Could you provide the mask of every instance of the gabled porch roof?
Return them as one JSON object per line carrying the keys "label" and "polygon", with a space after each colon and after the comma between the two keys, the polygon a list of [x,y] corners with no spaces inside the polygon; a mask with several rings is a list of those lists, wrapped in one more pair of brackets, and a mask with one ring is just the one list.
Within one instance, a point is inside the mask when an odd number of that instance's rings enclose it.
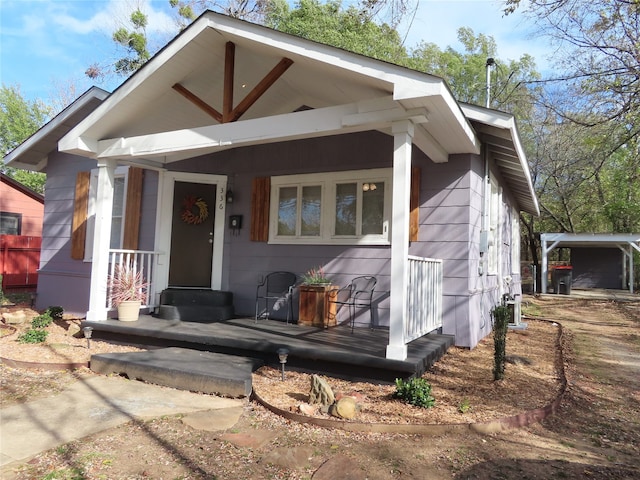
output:
{"label": "gabled porch roof", "polygon": [[[391,122],[410,118],[417,125],[413,142],[436,162],[445,162],[452,153],[479,153],[481,143],[443,80],[436,77],[275,31],[264,27],[210,12],[206,12],[122,85],[97,109],[60,141],[60,150],[95,158],[109,158],[161,168],[164,164],[188,157],[246,145],[375,129],[391,133]],[[228,100],[235,107],[284,60],[291,66],[280,69],[278,78],[259,97],[237,122],[218,123],[205,108],[200,108],[194,103],[201,103],[218,112],[224,112]],[[231,43],[234,51],[230,65],[228,47]],[[197,99],[190,102],[184,95]]]}

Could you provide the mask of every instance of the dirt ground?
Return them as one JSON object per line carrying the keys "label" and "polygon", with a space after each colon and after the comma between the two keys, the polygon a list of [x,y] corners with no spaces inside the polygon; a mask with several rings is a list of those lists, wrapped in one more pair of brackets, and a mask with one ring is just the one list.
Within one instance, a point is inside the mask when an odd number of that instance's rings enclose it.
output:
{"label": "dirt ground", "polygon": [[[565,369],[568,385],[558,413],[532,426],[486,435],[456,432],[433,436],[398,434],[359,434],[299,424],[273,414],[254,402],[248,402],[239,423],[227,432],[208,432],[192,429],[173,417],[130,423],[41,454],[11,472],[11,479],[310,479],[333,478],[382,479],[408,478],[425,479],[550,479],[623,479],[640,478],[640,301],[625,303],[550,296],[542,298],[525,297],[524,312],[530,316],[558,322],[563,326]],[[492,343],[490,337],[473,351],[454,349],[425,376],[432,382],[437,405],[431,412],[411,414],[411,408],[400,408],[388,399],[388,391],[381,391],[377,400],[372,392],[385,388],[356,385],[336,385],[364,392],[367,399],[360,420],[416,423],[416,415],[431,416],[423,423],[474,422],[545,405],[559,390],[554,327],[551,322],[530,321],[528,333],[512,333],[507,341],[507,354],[533,360],[532,366],[507,364],[506,379],[498,383],[491,381]],[[53,394],[74,380],[79,373],[30,371],[2,367],[2,405]],[[279,394],[260,379],[254,381],[257,390],[284,409],[295,410],[303,398],[306,376],[290,372],[285,394]],[[229,440],[229,435],[263,437],[264,442],[247,446]],[[345,467],[329,476],[322,476],[320,467],[330,460]],[[377,411],[374,405],[394,405],[393,411]],[[296,460],[288,464],[280,461],[284,452]],[[464,414],[458,408],[464,404],[470,407]],[[401,412],[405,418],[388,420]],[[470,364],[478,366],[469,373]]]}

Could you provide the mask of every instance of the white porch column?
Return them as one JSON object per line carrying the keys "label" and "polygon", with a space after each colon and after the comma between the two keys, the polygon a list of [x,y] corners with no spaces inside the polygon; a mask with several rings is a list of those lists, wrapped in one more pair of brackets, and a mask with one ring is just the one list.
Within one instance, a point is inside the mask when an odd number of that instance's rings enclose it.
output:
{"label": "white porch column", "polygon": [[409,237],[410,196],[412,139],[414,132],[414,124],[408,120],[393,123],[392,130],[394,137],[393,175],[393,195],[391,244],[390,317],[389,342],[386,352],[386,357],[390,359],[405,360],[407,356],[407,348],[404,335],[407,310]]}
{"label": "white porch column", "polygon": [[107,282],[109,255],[114,188],[114,176],[116,165],[116,160],[98,160],[98,173],[94,235],[90,290],[89,310],[85,319],[92,321],[107,320],[106,296],[107,292]]}
{"label": "white porch column", "polygon": [[547,294],[547,286],[548,264],[548,260],[547,256],[548,252],[547,247],[547,241],[544,233],[541,236],[541,253],[542,257],[541,262],[542,260],[541,269],[541,294]]}

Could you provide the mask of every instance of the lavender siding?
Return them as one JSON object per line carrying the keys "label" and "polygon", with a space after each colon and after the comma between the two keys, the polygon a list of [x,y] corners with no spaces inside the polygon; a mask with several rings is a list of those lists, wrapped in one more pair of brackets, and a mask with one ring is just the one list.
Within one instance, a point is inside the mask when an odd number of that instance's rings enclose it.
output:
{"label": "lavender siding", "polygon": [[[375,132],[304,140],[230,150],[219,154],[182,161],[171,165],[171,170],[228,175],[228,188],[234,191],[234,202],[227,207],[226,215],[243,215],[245,219],[244,226],[237,236],[225,235],[223,287],[233,292],[235,310],[238,315],[253,315],[255,307],[255,289],[260,278],[271,271],[282,270],[292,271],[300,276],[310,268],[321,264],[336,285],[346,285],[351,278],[360,275],[374,275],[379,279],[376,289],[374,323],[381,325],[388,325],[390,257],[390,248],[385,246],[367,246],[357,247],[341,245],[270,245],[265,242],[252,242],[249,238],[252,180],[256,177],[375,168],[392,168],[393,142],[391,137]],[[425,163],[426,158],[417,150],[413,161]],[[369,316],[366,312],[359,321],[368,324]],[[297,305],[293,314],[297,317]],[[297,295],[293,300],[296,306]]]}
{"label": "lavender siding", "polygon": [[[238,235],[225,234],[222,288],[233,292],[235,310],[238,315],[254,315],[256,283],[268,272],[285,269],[301,275],[310,268],[321,264],[336,285],[344,285],[357,275],[375,275],[378,279],[374,304],[374,325],[389,326],[390,246],[302,245],[276,245],[249,241],[252,181],[255,177],[376,168],[392,168],[393,139],[376,131],[355,134],[241,148],[169,164],[169,170],[228,176],[228,188],[234,191],[234,202],[227,205],[226,215],[244,215],[244,225]],[[480,157],[473,155],[455,155],[445,164],[435,164],[414,147],[412,163],[422,169],[419,241],[410,244],[410,254],[442,259],[444,268],[443,332],[456,335],[457,346],[473,347],[491,331],[490,311],[499,300],[500,288],[497,275],[478,275],[480,262],[479,242],[482,219],[484,166]],[[61,304],[67,312],[83,315],[88,309],[90,264],[70,258],[70,237],[75,179],[78,171],[95,168],[95,162],[68,155],[54,154],[49,159],[41,276],[38,292],[38,308]],[[159,178],[157,173],[149,170],[145,172],[139,249],[153,250]],[[519,276],[512,273],[510,246],[512,241],[510,194],[504,190],[501,222],[503,247],[499,263],[503,275],[510,274],[516,278],[515,290],[519,292]],[[365,312],[356,320],[362,324],[369,324],[369,315]],[[294,316],[297,316],[297,295],[294,299]]]}
{"label": "lavender siding", "polygon": [[[36,308],[43,309],[53,305],[62,306],[67,313],[83,317],[88,309],[91,263],[71,258],[71,229],[73,214],[76,176],[78,172],[96,168],[96,162],[76,156],[55,152],[49,155],[47,167],[46,197],[44,213],[43,237],[36,304]],[[153,249],[154,241],[156,203],[158,179],[157,172],[146,171],[143,187],[142,212],[140,235],[140,249]]]}

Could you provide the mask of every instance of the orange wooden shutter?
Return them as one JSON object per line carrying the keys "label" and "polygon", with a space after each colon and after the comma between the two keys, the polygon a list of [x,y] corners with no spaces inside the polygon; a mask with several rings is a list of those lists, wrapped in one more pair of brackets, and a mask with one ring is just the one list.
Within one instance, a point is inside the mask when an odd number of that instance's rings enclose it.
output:
{"label": "orange wooden shutter", "polygon": [[142,192],[142,187],[144,172],[143,168],[130,167],[128,171],[127,178],[126,207],[124,222],[123,249],[137,250],[138,246]]}
{"label": "orange wooden shutter", "polygon": [[270,191],[270,177],[255,177],[252,182],[252,205],[251,226],[250,237],[251,241],[266,242],[269,236],[269,213]]}
{"label": "orange wooden shutter", "polygon": [[410,237],[410,241],[418,241],[419,233],[419,209],[421,181],[421,169],[418,167],[412,167],[411,176],[410,206],[410,224],[409,228]]}
{"label": "orange wooden shutter", "polygon": [[71,237],[71,258],[80,260],[84,259],[88,208],[90,177],[90,172],[78,172],[76,179],[74,209],[73,213]]}

